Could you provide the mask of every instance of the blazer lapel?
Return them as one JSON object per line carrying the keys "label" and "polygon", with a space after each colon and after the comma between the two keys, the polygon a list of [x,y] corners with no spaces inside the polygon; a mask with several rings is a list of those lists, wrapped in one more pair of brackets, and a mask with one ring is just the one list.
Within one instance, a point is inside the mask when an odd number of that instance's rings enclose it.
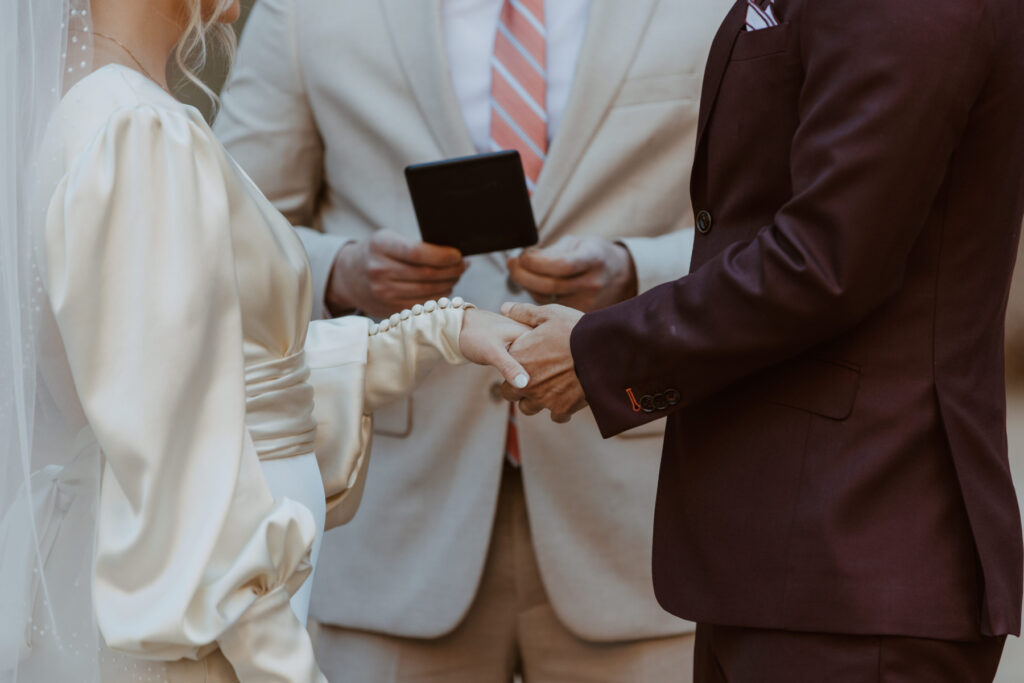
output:
{"label": "blazer lapel", "polygon": [[394,48],[398,56],[410,87],[444,157],[471,156],[475,151],[451,82],[444,41],[441,13],[441,0],[383,0],[384,11],[389,27]]}
{"label": "blazer lapel", "polygon": [[535,215],[541,229],[574,170],[580,157],[606,114],[619,90],[648,24],[657,0],[592,0],[586,37],[582,47],[568,105],[540,176],[534,198]]}
{"label": "blazer lapel", "polygon": [[726,16],[711,46],[702,87],[696,143],[695,149],[699,149],[707,123],[716,100],[734,44],[744,26],[747,6],[746,0],[738,0]]}

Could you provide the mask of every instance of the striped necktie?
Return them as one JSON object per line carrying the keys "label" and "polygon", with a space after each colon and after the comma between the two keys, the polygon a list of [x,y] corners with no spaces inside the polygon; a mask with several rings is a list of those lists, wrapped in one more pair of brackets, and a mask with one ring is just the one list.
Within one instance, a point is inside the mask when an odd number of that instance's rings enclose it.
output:
{"label": "striped necktie", "polygon": [[[547,77],[547,51],[544,0],[504,0],[495,38],[491,67],[492,76],[491,97],[491,127],[490,134],[492,151],[515,149],[520,153],[529,192],[534,193],[548,150]],[[516,421],[515,405],[510,407],[506,445],[506,457],[511,464],[519,467],[521,460]]]}
{"label": "striped necktie", "polygon": [[495,38],[494,50],[491,62],[492,79],[491,94],[491,143],[493,151],[514,149],[520,152],[529,189],[533,193],[545,160],[548,147],[548,118],[546,104],[547,77],[546,72],[546,33],[544,21],[544,0],[504,0]]}

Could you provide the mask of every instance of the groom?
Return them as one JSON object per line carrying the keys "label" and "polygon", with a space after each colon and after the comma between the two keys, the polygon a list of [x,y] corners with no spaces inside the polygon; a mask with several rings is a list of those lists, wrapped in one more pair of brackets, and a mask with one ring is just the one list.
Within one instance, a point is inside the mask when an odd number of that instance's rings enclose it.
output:
{"label": "groom", "polygon": [[667,611],[698,622],[695,681],[991,681],[1007,634],[1020,633],[1022,555],[1020,518],[1006,453],[1002,334],[1006,300],[1024,207],[1024,4],[1017,0],[749,0],[740,0],[726,18],[711,48],[703,90],[692,194],[699,230],[690,275],[627,302],[586,315],[558,306],[506,305],[506,314],[537,327],[512,347],[534,379],[524,393],[505,388],[527,414],[545,407],[561,422],[588,402],[606,438],[661,417],[668,420],[656,507],[653,570],[656,594]]}

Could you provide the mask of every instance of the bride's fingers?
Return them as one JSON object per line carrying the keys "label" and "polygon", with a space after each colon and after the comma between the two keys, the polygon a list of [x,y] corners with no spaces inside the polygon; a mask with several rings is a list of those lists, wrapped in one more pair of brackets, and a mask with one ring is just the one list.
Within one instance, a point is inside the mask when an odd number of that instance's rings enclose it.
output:
{"label": "bride's fingers", "polygon": [[524,389],[529,382],[529,375],[522,365],[509,353],[509,348],[528,328],[502,316],[474,308],[466,311],[460,338],[460,347],[466,358],[474,363],[492,366],[500,372],[507,383],[518,389]]}
{"label": "bride's fingers", "polygon": [[486,362],[498,370],[510,385],[518,389],[524,389],[529,384],[529,375],[523,367],[509,352],[506,346],[501,344],[496,344],[488,350]]}

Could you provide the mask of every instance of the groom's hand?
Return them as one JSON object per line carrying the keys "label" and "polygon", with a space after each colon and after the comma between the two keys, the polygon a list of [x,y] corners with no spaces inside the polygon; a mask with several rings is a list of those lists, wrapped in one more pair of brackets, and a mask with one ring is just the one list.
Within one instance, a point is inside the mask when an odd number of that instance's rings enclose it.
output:
{"label": "groom's hand", "polygon": [[534,328],[517,339],[509,349],[512,356],[522,364],[531,379],[525,388],[518,388],[506,383],[503,388],[504,397],[511,401],[519,401],[520,411],[529,416],[547,407],[554,422],[568,422],[573,414],[587,405],[583,390],[576,376],[570,345],[571,332],[583,315],[580,311],[558,305],[538,306],[519,303],[506,303],[502,308],[502,313],[515,321]]}
{"label": "groom's hand", "polygon": [[637,276],[632,258],[625,247],[600,237],[568,235],[544,249],[533,248],[525,250],[519,257],[510,259],[507,264],[512,278],[540,303],[557,302],[585,312],[596,310],[625,300],[637,295]]}
{"label": "groom's hand", "polygon": [[375,317],[383,317],[425,301],[450,296],[456,283],[469,266],[457,249],[420,242],[387,230],[379,230],[366,240],[350,242],[340,249],[335,259],[325,297],[328,308],[335,316],[345,311],[358,310]]}

